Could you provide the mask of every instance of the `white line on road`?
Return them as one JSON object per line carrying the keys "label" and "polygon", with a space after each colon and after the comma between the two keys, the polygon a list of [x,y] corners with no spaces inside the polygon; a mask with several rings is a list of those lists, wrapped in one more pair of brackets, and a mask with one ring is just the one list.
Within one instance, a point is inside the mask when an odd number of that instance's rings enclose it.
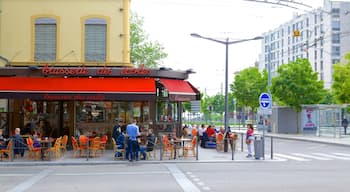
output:
{"label": "white line on road", "polygon": [[313,154],[326,157],[337,159],[344,160],[350,160],[350,158],[335,156],[337,155],[332,155],[320,153],[313,153]]}
{"label": "white line on road", "polygon": [[186,176],[186,175],[179,170],[176,164],[165,164],[165,165],[168,169],[170,172],[174,177],[179,185],[180,185],[184,192],[200,192],[200,191]]}
{"label": "white line on road", "polygon": [[30,188],[32,186],[39,181],[48,175],[48,174],[53,171],[51,169],[48,169],[41,171],[39,174],[35,175],[27,180],[21,183],[16,187],[12,189],[7,191],[8,192],[23,192]]}
{"label": "white line on road", "polygon": [[169,172],[167,171],[148,171],[146,172],[101,172],[95,173],[95,172],[77,173],[57,173],[54,175],[59,176],[78,176],[95,175],[137,175],[154,174],[169,174]]}
{"label": "white line on road", "polygon": [[291,153],[294,155],[303,157],[308,158],[310,158],[318,160],[332,160],[329,158],[321,157],[310,155],[298,153]]}
{"label": "white line on road", "polygon": [[344,153],[332,153],[336,155],[343,156],[350,157],[350,154]]}
{"label": "white line on road", "polygon": [[31,176],[34,174],[0,174],[0,177],[20,177],[27,176]]}
{"label": "white line on road", "polygon": [[280,157],[294,160],[299,161],[310,161],[310,160],[298,157],[296,157],[288,155],[276,153],[273,155]]}

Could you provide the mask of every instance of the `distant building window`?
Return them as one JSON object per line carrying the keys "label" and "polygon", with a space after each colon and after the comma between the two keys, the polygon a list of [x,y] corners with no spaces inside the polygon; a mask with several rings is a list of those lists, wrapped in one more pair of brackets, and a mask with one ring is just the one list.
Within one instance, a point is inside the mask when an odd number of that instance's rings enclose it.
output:
{"label": "distant building window", "polygon": [[87,19],[85,22],[85,61],[89,61],[102,62],[106,61],[106,44],[107,28],[107,24],[105,19],[93,18],[91,19]]}
{"label": "distant building window", "polygon": [[56,40],[57,34],[57,30],[56,19],[50,18],[39,18],[35,20],[35,41],[34,60],[37,61],[55,61],[56,59],[56,52],[57,38]]}
{"label": "distant building window", "polygon": [[338,46],[333,46],[332,49],[332,56],[340,56],[340,47]]}
{"label": "distant building window", "polygon": [[340,21],[338,20],[333,20],[332,23],[332,30],[336,31],[340,31]]}
{"label": "distant building window", "polygon": [[340,34],[338,33],[336,34],[332,34],[332,43],[339,44],[340,42]]}

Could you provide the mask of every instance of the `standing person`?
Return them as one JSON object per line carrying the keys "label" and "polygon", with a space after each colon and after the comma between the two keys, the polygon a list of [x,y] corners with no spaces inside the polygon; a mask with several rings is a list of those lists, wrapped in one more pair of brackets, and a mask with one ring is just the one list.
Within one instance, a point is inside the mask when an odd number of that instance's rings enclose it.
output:
{"label": "standing person", "polygon": [[21,137],[20,132],[20,128],[16,128],[15,131],[15,135],[13,136],[14,144],[14,154],[17,155],[21,155],[22,158],[24,156],[24,152],[26,147],[26,145],[23,138]]}
{"label": "standing person", "polygon": [[248,155],[246,156],[247,158],[252,157],[252,145],[254,138],[254,129],[252,124],[248,124],[247,126],[248,130],[247,128],[246,138],[246,142],[248,151]]}
{"label": "standing person", "polygon": [[155,138],[156,138],[153,132],[153,129],[149,128],[148,130],[147,139],[147,147],[146,151],[149,152],[149,151],[153,151],[155,143]]}
{"label": "standing person", "polygon": [[346,132],[348,125],[348,121],[345,116],[342,121],[342,125],[344,128],[344,132],[345,136],[347,134],[347,130]]}
{"label": "standing person", "polygon": [[121,127],[123,123],[123,122],[122,120],[118,120],[117,117],[115,120],[115,124],[113,128],[112,135],[112,139],[113,137],[116,142],[119,136],[122,132]]}
{"label": "standing person", "polygon": [[[137,137],[140,135],[139,128],[136,124],[138,122],[134,119],[129,125],[127,125],[126,129],[126,133],[128,137],[128,157],[127,157],[131,163],[134,159],[135,156],[135,160],[138,161],[138,155],[137,151],[138,145]],[[130,159],[129,157],[130,155]]]}

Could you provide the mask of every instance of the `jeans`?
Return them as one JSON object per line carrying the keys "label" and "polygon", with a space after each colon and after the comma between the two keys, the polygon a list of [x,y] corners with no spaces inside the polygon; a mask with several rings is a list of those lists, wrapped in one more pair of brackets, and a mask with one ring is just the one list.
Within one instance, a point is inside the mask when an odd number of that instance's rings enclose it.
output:
{"label": "jeans", "polygon": [[142,155],[142,159],[145,160],[146,160],[147,155],[146,152],[147,147],[145,146],[141,146],[140,145],[139,150]]}
{"label": "jeans", "polygon": [[129,159],[130,161],[134,160],[134,159],[134,155],[136,159],[135,160],[139,160],[137,151],[138,145],[138,144],[137,140],[128,140],[128,154],[129,152],[128,157],[130,154],[130,159]]}
{"label": "jeans", "polygon": [[252,155],[252,142],[249,144],[247,144],[248,154],[248,155]]}

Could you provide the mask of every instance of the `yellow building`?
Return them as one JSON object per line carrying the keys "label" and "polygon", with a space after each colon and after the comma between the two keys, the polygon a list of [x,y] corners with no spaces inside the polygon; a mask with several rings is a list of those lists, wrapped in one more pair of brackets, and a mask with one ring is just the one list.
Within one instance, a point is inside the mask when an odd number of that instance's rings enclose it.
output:
{"label": "yellow building", "polygon": [[129,10],[130,0],[44,0],[0,0],[0,64],[12,66],[26,66],[31,65],[42,66],[46,64],[51,64],[57,66],[80,66],[83,64],[86,66],[114,66],[131,67],[129,48]]}
{"label": "yellow building", "polygon": [[192,71],[176,71],[165,69],[134,68],[130,60],[130,38],[129,25],[130,0],[0,0],[0,129],[5,129],[5,134],[12,135],[16,127],[20,127],[23,134],[31,134],[38,131],[42,137],[52,137],[57,138],[67,134],[69,138],[94,134],[111,138],[113,126],[116,120],[127,123],[134,119],[138,120],[138,125],[143,128],[153,128],[155,133],[163,133],[175,132],[180,135],[182,121],[181,116],[183,101],[199,100],[199,92],[186,80]]}

